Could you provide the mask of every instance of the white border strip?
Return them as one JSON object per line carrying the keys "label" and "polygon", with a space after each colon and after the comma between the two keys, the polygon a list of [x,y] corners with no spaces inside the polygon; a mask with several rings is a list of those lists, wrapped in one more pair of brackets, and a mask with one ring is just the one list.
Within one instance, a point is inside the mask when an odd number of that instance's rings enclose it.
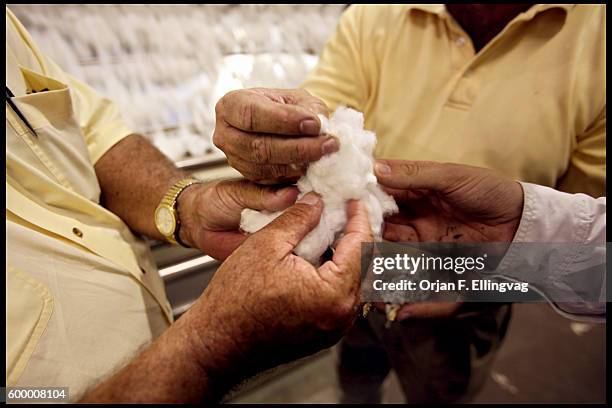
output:
{"label": "white border strip", "polygon": [[163,278],[186,271],[190,269],[209,264],[218,263],[215,259],[207,255],[205,255],[200,257],[176,264],[159,270],[159,275]]}

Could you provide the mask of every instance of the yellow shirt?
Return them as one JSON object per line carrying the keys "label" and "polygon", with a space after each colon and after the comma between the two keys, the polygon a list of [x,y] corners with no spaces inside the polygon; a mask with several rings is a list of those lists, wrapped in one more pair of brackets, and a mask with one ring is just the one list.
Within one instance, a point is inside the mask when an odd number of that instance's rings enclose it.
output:
{"label": "yellow shirt", "polygon": [[605,195],[605,144],[606,104],[605,5],[553,5],[534,6],[517,16],[488,44],[476,54],[469,37],[442,5],[356,5],[348,8],[322,53],[318,64],[305,81],[303,87],[326,102],[332,110],[341,103],[364,112],[366,127],[378,135],[375,153],[379,158],[456,162],[497,169],[514,178],[571,192],[583,192],[596,196]]}
{"label": "yellow shirt", "polygon": [[160,334],[172,322],[172,312],[166,297],[163,282],[152,260],[148,246],[133,234],[122,220],[100,205],[100,189],[93,165],[112,146],[131,133],[122,120],[114,104],[68,74],[43,55],[14,15],[6,9],[6,84],[15,96],[13,100],[38,135],[33,134],[6,102],[6,120],[7,346],[7,382],[9,386],[47,386],[70,387],[71,397],[75,398],[89,386],[109,374],[137,352],[138,348]]}

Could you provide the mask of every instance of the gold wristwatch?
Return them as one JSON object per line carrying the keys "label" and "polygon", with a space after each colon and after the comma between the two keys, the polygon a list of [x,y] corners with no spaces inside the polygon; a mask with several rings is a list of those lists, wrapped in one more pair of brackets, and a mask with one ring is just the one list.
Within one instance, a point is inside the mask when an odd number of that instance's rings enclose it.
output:
{"label": "gold wristwatch", "polygon": [[177,206],[177,200],[182,191],[193,184],[203,183],[203,181],[193,178],[186,178],[177,182],[168,190],[155,210],[155,224],[159,232],[165,237],[167,241],[175,245],[180,245],[186,247],[179,239],[180,220],[178,215]]}

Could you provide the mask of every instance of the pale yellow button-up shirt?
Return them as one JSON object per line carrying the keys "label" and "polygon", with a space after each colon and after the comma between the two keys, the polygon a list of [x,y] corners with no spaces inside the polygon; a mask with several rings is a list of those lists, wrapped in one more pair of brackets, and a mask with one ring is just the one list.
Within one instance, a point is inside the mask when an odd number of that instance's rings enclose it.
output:
{"label": "pale yellow button-up shirt", "polygon": [[584,192],[597,197],[605,194],[606,84],[606,5],[535,5],[512,20],[490,43],[476,53],[469,37],[441,4],[435,5],[356,5],[348,8],[324,49],[317,65],[302,86],[326,102],[332,110],[341,103],[364,112],[366,128],[374,131],[379,139],[374,153],[378,158],[420,160],[463,163],[497,169],[518,180],[554,187],[567,192]]}
{"label": "pale yellow button-up shirt", "polygon": [[138,349],[159,335],[172,322],[172,312],[166,297],[163,283],[151,258],[148,246],[132,233],[122,220],[100,205],[100,189],[94,168],[96,161],[117,142],[130,134],[114,104],[66,73],[43,54],[14,15],[6,9],[6,84],[15,96],[12,100],[35,130],[35,136],[6,102],[6,201],[7,361],[7,385],[12,386],[46,386],[69,387],[72,399],[76,398],[89,386],[111,373],[134,356]]}

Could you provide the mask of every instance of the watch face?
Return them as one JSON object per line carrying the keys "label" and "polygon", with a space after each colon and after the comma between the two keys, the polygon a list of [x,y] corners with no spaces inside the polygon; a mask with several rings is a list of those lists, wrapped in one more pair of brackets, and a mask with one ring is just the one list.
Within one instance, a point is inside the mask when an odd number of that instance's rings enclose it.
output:
{"label": "watch face", "polygon": [[161,206],[156,210],[155,217],[156,225],[158,229],[163,235],[168,236],[172,235],[174,231],[175,227],[175,221],[173,212],[167,207]]}

